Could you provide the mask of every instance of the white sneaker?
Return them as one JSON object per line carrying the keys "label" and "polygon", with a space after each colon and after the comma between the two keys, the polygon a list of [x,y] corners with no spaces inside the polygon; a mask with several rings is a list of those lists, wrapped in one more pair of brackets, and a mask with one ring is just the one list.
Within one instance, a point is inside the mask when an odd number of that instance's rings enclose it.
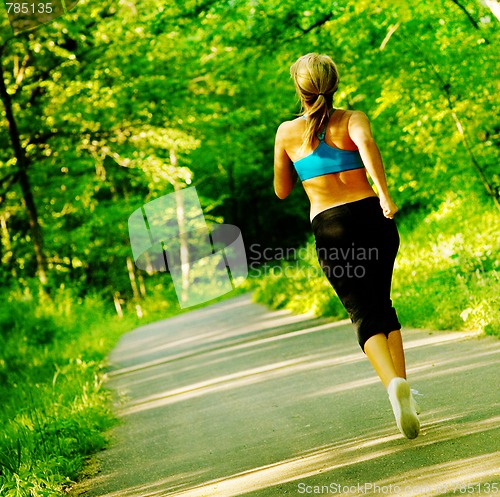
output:
{"label": "white sneaker", "polygon": [[405,379],[400,377],[392,378],[387,390],[398,428],[402,434],[409,439],[413,439],[418,436],[420,429],[420,423],[414,408],[411,402],[411,393],[409,385]]}
{"label": "white sneaker", "polygon": [[417,390],[413,389],[410,389],[411,393],[410,402],[415,411],[417,415],[421,413],[421,410],[419,405],[415,399],[416,396],[423,396],[423,394],[420,394]]}

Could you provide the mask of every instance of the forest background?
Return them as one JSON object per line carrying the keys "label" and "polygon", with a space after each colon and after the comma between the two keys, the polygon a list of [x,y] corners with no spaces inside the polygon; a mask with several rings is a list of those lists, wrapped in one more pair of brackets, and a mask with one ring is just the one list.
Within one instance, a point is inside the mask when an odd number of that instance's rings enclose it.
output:
{"label": "forest background", "polygon": [[87,456],[105,446],[104,430],[114,422],[109,393],[103,388],[107,355],[122,333],[138,325],[181,312],[169,274],[145,272],[134,267],[126,221],[132,212],[153,199],[195,185],[207,220],[213,224],[229,223],[240,227],[249,256],[294,248],[302,256],[270,261],[256,255],[244,290],[253,289],[256,299],[269,305],[338,318],[346,317],[339,301],[317,269],[310,227],[307,198],[299,184],[289,198],[281,202],[272,191],[274,134],[281,121],[293,119],[300,110],[288,68],[304,52],[329,53],[340,69],[341,81],[334,103],[339,108],[362,110],[368,115],[386,167],[390,191],[400,209],[396,217],[402,240],[392,295],[404,326],[470,330],[500,335],[500,202],[498,94],[498,42],[499,4],[493,0],[357,1],[197,0],[162,2],[157,0],[96,2],[83,0],[65,15],[41,27],[13,35],[6,9],[0,8],[0,292],[0,494],[5,495],[60,495],[78,475]]}

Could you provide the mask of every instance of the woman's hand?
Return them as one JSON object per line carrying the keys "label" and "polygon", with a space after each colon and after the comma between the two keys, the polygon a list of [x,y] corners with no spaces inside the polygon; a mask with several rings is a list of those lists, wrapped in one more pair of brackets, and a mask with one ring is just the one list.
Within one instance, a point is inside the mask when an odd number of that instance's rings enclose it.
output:
{"label": "woman's hand", "polygon": [[384,216],[390,219],[393,219],[394,215],[399,209],[390,197],[381,197],[380,200],[380,204],[382,208]]}

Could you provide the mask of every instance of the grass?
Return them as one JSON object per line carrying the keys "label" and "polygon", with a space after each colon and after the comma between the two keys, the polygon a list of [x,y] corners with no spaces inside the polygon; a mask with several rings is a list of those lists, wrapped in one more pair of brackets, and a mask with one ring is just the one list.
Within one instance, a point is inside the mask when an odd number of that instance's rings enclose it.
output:
{"label": "grass", "polygon": [[[397,222],[401,237],[401,244],[394,271],[392,298],[403,326],[444,330],[471,330],[500,337],[500,218],[497,208],[478,198],[467,197],[452,193],[434,213],[415,212],[408,214],[401,212]],[[300,259],[275,261],[265,267],[255,268],[253,281],[255,300],[275,308],[286,308],[296,312],[312,311],[316,315],[343,318],[347,316],[340,302],[320,270],[316,259],[313,239],[311,238]]]}
{"label": "grass", "polygon": [[61,291],[50,300],[42,295],[20,295],[15,292],[7,296],[8,304],[3,306],[0,316],[0,392],[2,432],[0,436],[0,495],[7,497],[42,496],[60,495],[76,476],[87,456],[105,446],[104,431],[113,424],[109,394],[102,388],[105,377],[105,357],[122,333],[135,325],[136,318],[117,319],[97,296],[89,296],[77,302],[69,291]]}
{"label": "grass", "polygon": [[[61,289],[49,299],[43,294],[37,295],[15,291],[4,296],[4,304],[0,311],[0,473],[0,496],[5,497],[49,497],[63,495],[78,478],[88,457],[106,446],[106,431],[116,423],[111,392],[105,388],[107,356],[122,334],[140,325],[191,310],[179,308],[173,291],[157,288],[155,295],[141,302],[145,318],[138,320],[133,303],[126,309],[122,320],[117,317],[112,305],[107,304],[97,295],[89,295],[82,299],[75,298],[70,290]],[[235,292],[215,300],[234,296]]]}

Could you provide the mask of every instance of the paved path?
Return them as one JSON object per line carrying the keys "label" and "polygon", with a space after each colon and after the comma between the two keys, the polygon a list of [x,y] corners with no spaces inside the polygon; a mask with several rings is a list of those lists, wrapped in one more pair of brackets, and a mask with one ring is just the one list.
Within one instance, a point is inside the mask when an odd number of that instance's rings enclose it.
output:
{"label": "paved path", "polygon": [[425,395],[420,398],[422,431],[417,439],[409,441],[398,432],[386,393],[356,342],[352,327],[347,321],[333,322],[308,316],[294,316],[286,311],[269,311],[244,295],[126,333],[112,354],[108,386],[117,392],[117,411],[122,422],[112,432],[112,445],[98,456],[100,472],[76,487],[72,494],[87,497],[228,497],[233,496],[262,497],[288,495],[386,495],[411,496],[500,495],[499,471],[500,463],[500,341],[489,337],[480,338],[462,333],[403,329],[410,384]]}

